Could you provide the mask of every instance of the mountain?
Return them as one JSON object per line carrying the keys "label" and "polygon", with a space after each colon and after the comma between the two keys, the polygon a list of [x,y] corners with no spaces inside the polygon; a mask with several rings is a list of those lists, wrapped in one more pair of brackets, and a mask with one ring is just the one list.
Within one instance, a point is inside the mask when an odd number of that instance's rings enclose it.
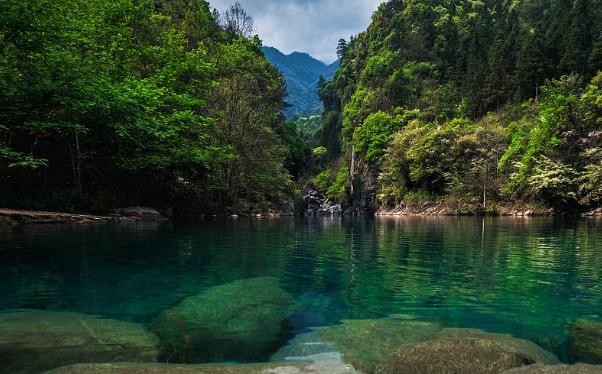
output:
{"label": "mountain", "polygon": [[295,52],[287,55],[275,48],[271,47],[263,47],[263,51],[266,57],[283,75],[285,79],[288,93],[286,100],[291,106],[285,113],[289,118],[298,115],[306,116],[321,113],[323,106],[319,98],[317,83],[321,75],[327,80],[333,77],[339,66],[339,61],[329,65],[314,58],[307,53]]}

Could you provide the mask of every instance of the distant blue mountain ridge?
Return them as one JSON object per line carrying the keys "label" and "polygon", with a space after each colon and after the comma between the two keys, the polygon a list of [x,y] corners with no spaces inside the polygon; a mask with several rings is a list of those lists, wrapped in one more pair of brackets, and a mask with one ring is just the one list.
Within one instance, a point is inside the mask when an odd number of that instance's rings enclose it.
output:
{"label": "distant blue mountain ridge", "polygon": [[322,113],[323,107],[321,100],[320,102],[317,84],[320,76],[328,80],[332,78],[339,67],[339,61],[329,65],[322,62],[314,58],[307,53],[295,52],[287,55],[275,48],[271,47],[262,47],[263,51],[266,57],[284,76],[286,83],[288,95],[285,101],[291,106],[285,111],[285,115],[289,118],[297,116],[308,116]]}

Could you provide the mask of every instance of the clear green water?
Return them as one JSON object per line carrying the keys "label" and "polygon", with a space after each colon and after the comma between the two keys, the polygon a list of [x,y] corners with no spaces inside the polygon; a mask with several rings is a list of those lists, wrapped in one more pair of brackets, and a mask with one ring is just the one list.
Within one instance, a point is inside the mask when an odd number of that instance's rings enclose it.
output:
{"label": "clear green water", "polygon": [[602,221],[592,220],[490,218],[397,218],[375,219],[308,219],[250,220],[144,225],[0,227],[0,310],[26,308],[81,312],[106,316],[116,319],[147,323],[161,311],[212,286],[243,278],[269,275],[279,278],[282,286],[303,305],[302,311],[288,321],[289,337],[309,326],[334,324],[343,319],[381,318],[395,313],[419,320],[440,322],[451,326],[478,328],[493,332],[502,332],[529,339],[566,358],[567,325],[576,318],[602,320]]}

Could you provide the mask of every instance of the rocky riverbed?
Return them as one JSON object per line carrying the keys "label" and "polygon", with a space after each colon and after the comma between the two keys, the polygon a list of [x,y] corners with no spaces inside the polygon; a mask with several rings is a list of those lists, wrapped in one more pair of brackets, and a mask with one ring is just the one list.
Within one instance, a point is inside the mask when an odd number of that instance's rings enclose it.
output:
{"label": "rocky riverbed", "polygon": [[[261,277],[240,280],[211,287],[197,295],[183,299],[180,303],[160,311],[144,325],[77,313],[30,310],[0,312],[0,373],[39,373],[48,370],[53,374],[106,373],[267,373],[280,374],[429,373],[486,374],[509,373],[602,373],[602,350],[602,322],[578,320],[571,325],[568,346],[571,360],[580,364],[563,366],[557,357],[533,342],[507,335],[466,328],[451,328],[438,323],[410,320],[400,315],[379,319],[342,320],[338,325],[318,327],[303,331],[286,341],[287,321],[298,312],[298,302],[280,286],[276,278]],[[233,361],[246,361],[267,352],[274,352],[268,362],[252,364],[234,364]],[[227,362],[199,365],[204,362]]]}

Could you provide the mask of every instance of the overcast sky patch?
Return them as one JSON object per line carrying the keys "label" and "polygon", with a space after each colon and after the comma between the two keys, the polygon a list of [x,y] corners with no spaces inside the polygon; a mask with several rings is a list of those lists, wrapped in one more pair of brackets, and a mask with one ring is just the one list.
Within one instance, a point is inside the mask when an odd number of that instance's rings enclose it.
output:
{"label": "overcast sky patch", "polygon": [[[253,16],[255,24],[255,33],[259,35],[265,45],[275,47],[285,53],[290,53],[295,51],[307,52],[319,60],[329,63],[336,61],[336,45],[340,38],[349,39],[350,35],[355,35],[366,29],[370,22],[371,16],[383,0],[239,0],[242,6]],[[211,7],[216,8],[221,12],[228,8],[235,0],[210,0]]]}

